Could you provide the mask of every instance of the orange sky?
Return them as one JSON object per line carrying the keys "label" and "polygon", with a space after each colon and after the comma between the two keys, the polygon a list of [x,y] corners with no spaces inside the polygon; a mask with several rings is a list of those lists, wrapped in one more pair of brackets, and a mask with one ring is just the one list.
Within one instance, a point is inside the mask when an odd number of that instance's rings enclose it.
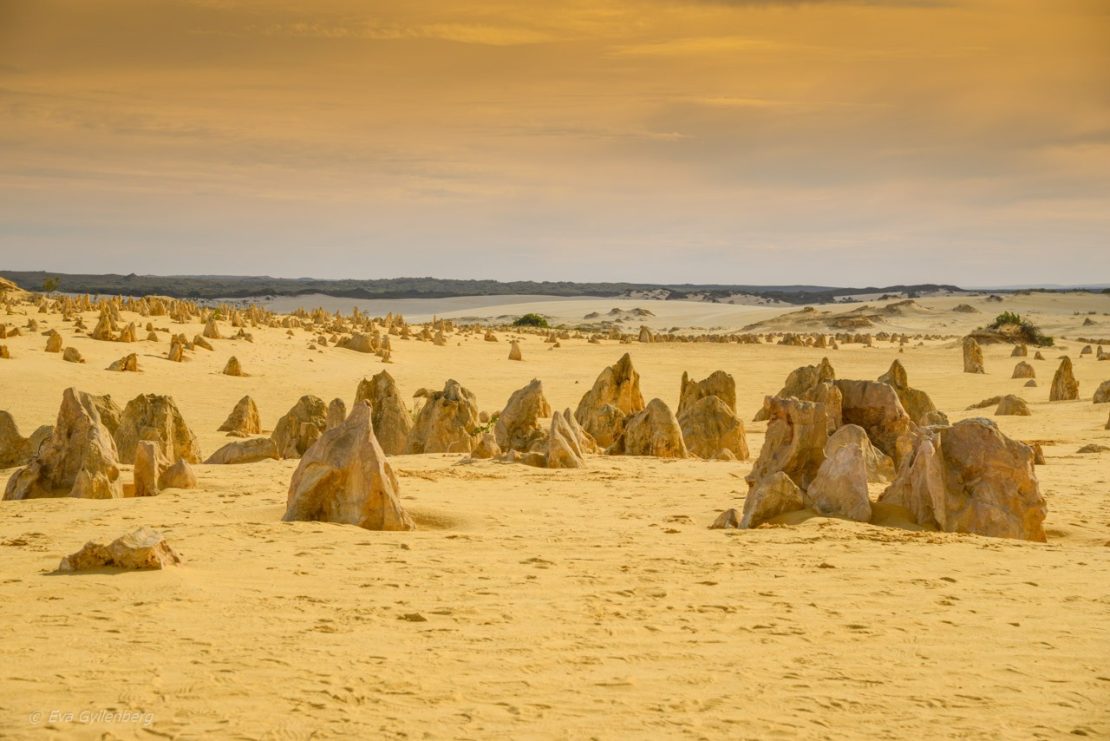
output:
{"label": "orange sky", "polygon": [[1110,282],[1110,0],[898,0],[789,2],[772,0],[375,1],[335,0],[0,0],[0,268],[101,272],[261,274],[326,277],[434,276],[673,282],[873,284],[938,281],[969,285]]}

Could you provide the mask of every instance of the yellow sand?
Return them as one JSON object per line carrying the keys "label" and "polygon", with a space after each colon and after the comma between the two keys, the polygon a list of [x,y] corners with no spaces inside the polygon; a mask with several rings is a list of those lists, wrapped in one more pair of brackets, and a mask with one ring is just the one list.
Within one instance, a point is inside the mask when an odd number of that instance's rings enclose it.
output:
{"label": "yellow sand", "polygon": [[[1062,340],[1075,363],[1082,401],[1049,404],[1048,389],[1060,349],[1035,362],[1039,388],[1011,379],[1010,347],[985,347],[987,376],[965,375],[954,340],[907,348],[850,346],[827,352],[840,378],[875,378],[900,357],[914,386],[925,390],[955,420],[976,414],[961,410],[984,397],[1013,392],[1029,400],[1033,416],[995,419],[1011,437],[1044,441],[1048,465],[1036,469],[1049,507],[1047,545],[795,517],[792,525],[737,532],[706,529],[720,509],[742,506],[750,464],[592,457],[586,470],[548,471],[487,461],[465,466],[458,455],[395,457],[404,503],[420,524],[417,533],[375,533],[348,526],[280,522],[294,461],[198,467],[199,489],[114,501],[40,500],[0,503],[0,737],[212,737],[653,738],[657,737],[1016,738],[1110,735],[1110,454],[1075,455],[1086,442],[1110,443],[1106,405],[1092,405],[1091,394],[1110,369]],[[88,364],[75,366],[45,352],[41,336],[8,339],[14,359],[0,362],[0,407],[12,411],[24,434],[53,421],[65,386],[111,395],[120,405],[141,392],[173,394],[207,455],[228,440],[216,429],[242,394],[255,397],[268,430],[303,393],[352,401],[357,382],[384,367],[375,357],[342,350],[309,351],[306,333],[256,328],[254,343],[223,340],[180,365],[163,360],[167,343],[114,344],[76,336],[60,317],[31,314],[81,350]],[[510,362],[503,342],[452,338],[447,347],[395,339],[392,372],[405,395],[454,377],[476,393],[483,410],[494,411],[534,376],[542,379],[553,408],[573,407],[601,370],[628,349],[641,376],[644,395],[675,404],[682,371],[699,378],[719,368],[735,375],[741,414],[747,421],[792,368],[821,359],[821,350],[766,345],[563,343],[556,351],[532,335],[523,342],[524,362]],[[1053,335],[1108,336],[1110,297],[1067,295],[1008,298],[1002,305],[972,300],[983,314],[952,313],[966,298],[921,299],[922,310],[879,329],[960,334],[1005,308],[1033,314]],[[108,541],[142,524],[162,531],[186,563],[161,572],[50,576],[60,558],[92,539]],[[558,303],[568,318],[613,307],[649,306],[665,327],[669,302],[587,300]],[[675,305],[684,325],[722,325],[721,306]],[[737,307],[734,327],[783,313],[791,308]],[[142,374],[110,373],[103,368],[128,352],[139,352]],[[251,377],[233,378],[218,374],[233,353]],[[765,425],[749,423],[749,443],[757,456]],[[1096,327],[1082,327],[1077,311],[1098,311]]]}

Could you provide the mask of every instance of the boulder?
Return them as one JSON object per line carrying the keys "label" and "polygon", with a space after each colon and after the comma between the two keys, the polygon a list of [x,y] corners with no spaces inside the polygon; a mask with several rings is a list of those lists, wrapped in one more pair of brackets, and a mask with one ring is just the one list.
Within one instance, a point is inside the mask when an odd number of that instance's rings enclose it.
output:
{"label": "boulder", "polygon": [[1036,375],[1034,367],[1026,361],[1020,361],[1015,365],[1012,376],[1012,379],[1034,379]]}
{"label": "boulder", "polygon": [[625,353],[616,364],[603,370],[590,390],[582,398],[575,412],[575,418],[585,431],[603,448],[611,446],[622,433],[626,417],[639,412],[646,407],[639,386],[639,375],[633,367],[630,355]]}
{"label": "boulder", "polygon": [[821,515],[863,522],[869,521],[871,517],[871,506],[868,493],[868,482],[869,478],[864,446],[871,447],[862,429],[857,427],[858,432],[845,434],[839,440],[835,434],[826,445],[825,452],[826,456],[813,480],[803,494],[803,501],[806,507]]}
{"label": "boulder", "polygon": [[112,363],[107,368],[107,370],[117,372],[139,372],[138,356],[134,352]]}
{"label": "boulder", "polygon": [[271,435],[281,458],[300,458],[327,428],[327,408],[321,399],[313,395],[305,395],[279,420]]}
{"label": "boulder", "polygon": [[1110,380],[1102,382],[1096,390],[1093,396],[1093,403],[1097,404],[1110,402]]}
{"label": "boulder", "polygon": [[214,349],[213,345],[206,339],[201,335],[195,335],[193,341],[193,346],[205,349],[211,351],[215,350]]}
{"label": "boulder", "polygon": [[229,443],[218,449],[206,460],[204,464],[246,464],[268,459],[280,459],[275,441],[271,438],[258,437]]}
{"label": "boulder", "polygon": [[101,422],[100,415],[91,396],[68,387],[63,394],[63,399],[56,422],[49,437],[43,441],[27,466],[14,472],[7,483],[4,500],[67,496],[83,498],[118,498],[123,496],[123,487],[120,478],[119,461],[115,443],[106,427]]}
{"label": "boulder", "polygon": [[689,452],[703,459],[715,459],[724,451],[731,453],[734,459],[747,460],[750,456],[744,425],[731,406],[715,394],[701,397],[687,404],[677,417],[685,444]]}
{"label": "boulder", "polygon": [[851,380],[839,380],[835,382],[842,394],[842,411],[844,424],[854,424],[863,428],[874,445],[885,454],[891,457],[897,465],[912,446],[912,434],[917,426],[903,408],[894,388],[886,383]]}
{"label": "boulder", "polygon": [[492,459],[501,456],[502,452],[501,448],[497,444],[496,438],[492,432],[483,432],[471,452],[471,458],[476,459]]}
{"label": "boulder", "polygon": [[509,360],[518,361],[522,361],[522,352],[519,344],[517,340],[512,340],[508,357]]}
{"label": "boulder", "polygon": [[239,360],[235,356],[231,356],[228,360],[222,372],[225,375],[237,377],[242,377],[247,375],[243,371]]}
{"label": "boulder", "polygon": [[196,437],[185,422],[172,397],[164,395],[145,394],[132,399],[123,410],[118,428],[114,435],[122,463],[134,463],[138,443],[143,440],[158,442],[164,457],[173,462],[183,459],[193,463],[201,462],[202,457]]}
{"label": "boulder", "polygon": [[738,529],[740,516],[736,509],[730,508],[720,513],[714,521],[709,527],[709,529]]}
{"label": "boulder", "polygon": [[966,373],[985,374],[982,349],[975,338],[969,335],[964,338],[962,343],[964,372]]}
{"label": "boulder", "polygon": [[[823,358],[819,364],[799,367],[789,374],[783,387],[775,397],[780,398],[793,398],[804,399],[807,393],[822,383],[830,383],[835,381],[835,372],[827,358]],[[764,421],[769,419],[770,410],[766,404],[755,416],[754,421]]]}
{"label": "boulder", "polygon": [[76,572],[106,568],[113,568],[125,570],[154,570],[182,563],[182,559],[169,545],[161,534],[147,527],[142,527],[106,545],[89,541],[80,551],[63,558],[57,570],[59,572]]}
{"label": "boulder", "polygon": [[326,429],[332,429],[341,425],[346,418],[347,412],[345,402],[339,398],[335,398],[328,405],[326,420]]}
{"label": "boulder", "polygon": [[356,391],[355,405],[364,400],[369,402],[372,408],[372,422],[378,442],[387,455],[397,455],[404,452],[413,424],[412,416],[404,402],[391,375],[386,371],[381,371],[370,379],[362,379]]}
{"label": "boulder", "polygon": [[625,418],[622,433],[608,452],[615,454],[669,458],[687,458],[689,454],[683,440],[682,432],[676,417],[662,400],[657,398],[651,400],[643,410]]}
{"label": "boulder", "polygon": [[399,483],[374,434],[370,406],[365,402],[359,402],[341,426],[326,431],[305,453],[293,475],[289,489],[285,521],[320,521],[350,524],[373,530],[414,530],[416,525],[400,504]]}
{"label": "boulder", "polygon": [[64,361],[74,363],[84,363],[85,361],[80,352],[74,347],[70,346],[65,349],[62,356]]}
{"label": "boulder", "polygon": [[240,399],[218,431],[227,432],[229,436],[244,437],[261,434],[260,414],[255,403],[248,394]]}
{"label": "boulder", "polygon": [[407,441],[405,452],[409,454],[436,453],[470,453],[479,438],[479,412],[474,394],[454,380],[448,380],[443,390],[435,392],[424,391],[426,399],[418,414]]}
{"label": "boulder", "polygon": [[926,392],[910,387],[907,373],[899,360],[894,360],[888,372],[879,377],[878,381],[889,385],[894,388],[900,402],[912,421],[918,425],[947,424],[947,417],[937,409]]}
{"label": "boulder", "polygon": [[542,382],[538,379],[533,379],[528,385],[514,392],[498,417],[494,427],[494,432],[498,446],[504,451],[515,450],[522,452],[530,450],[534,443],[543,441],[544,431],[539,420],[551,417],[552,409],[544,396]]}
{"label": "boulder", "polygon": [[805,507],[801,490],[787,474],[782,471],[777,471],[764,477],[750,489],[744,503],[742,518],[737,526],[742,529],[754,528],[782,514],[803,509]]}
{"label": "boulder", "polygon": [[179,460],[167,468],[163,471],[159,479],[159,489],[191,489],[197,487],[197,478],[191,465],[186,460]]}
{"label": "boulder", "polygon": [[1013,349],[1011,353],[1011,357],[1028,357],[1028,349],[1026,345],[1022,344],[1017,344]]}
{"label": "boulder", "polygon": [[995,412],[995,416],[1030,416],[1031,413],[1026,402],[1021,398],[1015,395],[1005,395],[1000,400]]}
{"label": "boulder", "polygon": [[46,344],[45,351],[49,353],[56,353],[61,352],[64,344],[62,336],[55,330],[51,330],[48,335]]}
{"label": "boulder", "polygon": [[749,496],[759,483],[772,474],[782,471],[803,488],[811,483],[824,459],[824,448],[828,438],[827,410],[824,404],[799,400],[795,398],[765,397],[766,416],[769,420],[761,452],[746,480],[749,485]]}
{"label": "boulder", "polygon": [[222,335],[216,322],[214,317],[209,317],[206,323],[202,333],[205,338],[214,339],[222,339]]}
{"label": "boulder", "polygon": [[880,502],[898,505],[908,509],[917,523],[947,531],[1045,542],[1043,523],[1047,509],[1034,471],[1034,452],[1029,446],[1006,437],[989,419],[973,418],[960,421],[950,427],[924,428],[918,432],[915,446],[902,462],[896,479],[879,498]]}
{"label": "boulder", "polygon": [[1079,384],[1074,376],[1071,358],[1064,356],[1054,376],[1050,390],[1049,401],[1065,401],[1078,399],[1079,391]]}

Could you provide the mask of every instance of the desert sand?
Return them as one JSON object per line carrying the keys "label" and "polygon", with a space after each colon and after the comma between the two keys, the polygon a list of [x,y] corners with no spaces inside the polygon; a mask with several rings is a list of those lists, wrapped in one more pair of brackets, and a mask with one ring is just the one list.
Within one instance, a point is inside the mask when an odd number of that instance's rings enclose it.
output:
{"label": "desert sand", "polygon": [[[334,347],[310,350],[308,332],[253,328],[254,341],[216,340],[181,364],[166,361],[167,341],[124,344],[91,340],[54,315],[23,305],[0,322],[57,330],[88,362],[68,363],[45,349],[39,331],[4,340],[13,358],[0,361],[0,408],[11,412],[24,435],[54,421],[65,387],[109,395],[121,405],[140,393],[172,394],[206,456],[229,440],[217,429],[244,393],[255,398],[267,432],[304,393],[351,402],[359,381],[387,367],[406,396],[454,377],[475,393],[482,411],[499,411],[513,391],[540,377],[553,409],[573,408],[602,369],[630,351],[645,396],[675,405],[683,371],[699,379],[718,369],[732,373],[754,460],[767,425],[748,421],[793,368],[829,357],[840,378],[876,379],[896,359],[952,420],[988,415],[1013,439],[1042,442],[1048,464],[1035,468],[1048,507],[1047,544],[881,526],[796,513],[767,528],[707,530],[720,511],[743,504],[751,463],[590,455],[587,469],[548,470],[446,454],[391,457],[415,532],[372,532],[352,526],[281,521],[295,459],[234,466],[196,465],[199,488],[113,500],[45,499],[0,502],[0,684],[0,737],[481,738],[770,738],[1045,738],[1110,736],[1110,453],[1077,454],[1083,444],[1110,444],[1106,404],[1092,404],[1091,395],[1110,370],[1068,337],[1110,337],[1110,296],[1035,293],[992,304],[981,297],[928,297],[873,331],[946,334],[951,339],[826,350],[772,344],[563,342],[556,350],[535,335],[522,335],[523,362],[508,361],[508,331],[495,343],[451,335],[446,345],[393,339],[393,362]],[[439,316],[495,316],[540,311],[567,323],[614,307],[650,309],[649,326],[738,329],[797,309],[674,302],[533,299],[487,307],[450,307]],[[959,337],[1005,308],[1030,316],[1058,341],[1035,366],[1038,388],[1011,377],[1010,345],[984,346],[986,374],[963,374]],[[56,575],[59,560],[91,540],[109,541],[143,524],[162,532],[185,562],[162,571]],[[1048,403],[1049,383],[1063,353],[1073,358],[1081,399]],[[1012,393],[1029,402],[1029,417],[998,417],[964,408],[986,397]],[[104,369],[129,351],[139,353],[140,373]],[[191,337],[203,329],[157,317],[154,324]],[[231,355],[240,359],[246,378],[220,374]],[[978,314],[951,311],[959,302],[975,305]],[[1,488],[15,469],[0,471]]]}

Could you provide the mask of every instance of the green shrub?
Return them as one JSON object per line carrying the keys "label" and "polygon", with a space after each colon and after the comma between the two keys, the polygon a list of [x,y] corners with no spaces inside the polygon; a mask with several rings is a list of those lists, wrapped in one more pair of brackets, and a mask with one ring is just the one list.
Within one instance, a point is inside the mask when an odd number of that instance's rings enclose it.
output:
{"label": "green shrub", "polygon": [[988,329],[995,330],[1016,340],[1039,347],[1048,347],[1054,345],[1054,339],[1043,334],[1039,327],[1014,312],[1006,311],[996,317],[992,323],[988,325]]}
{"label": "green shrub", "polygon": [[546,319],[541,315],[534,313],[528,313],[514,320],[513,326],[522,326],[548,328],[549,325]]}

